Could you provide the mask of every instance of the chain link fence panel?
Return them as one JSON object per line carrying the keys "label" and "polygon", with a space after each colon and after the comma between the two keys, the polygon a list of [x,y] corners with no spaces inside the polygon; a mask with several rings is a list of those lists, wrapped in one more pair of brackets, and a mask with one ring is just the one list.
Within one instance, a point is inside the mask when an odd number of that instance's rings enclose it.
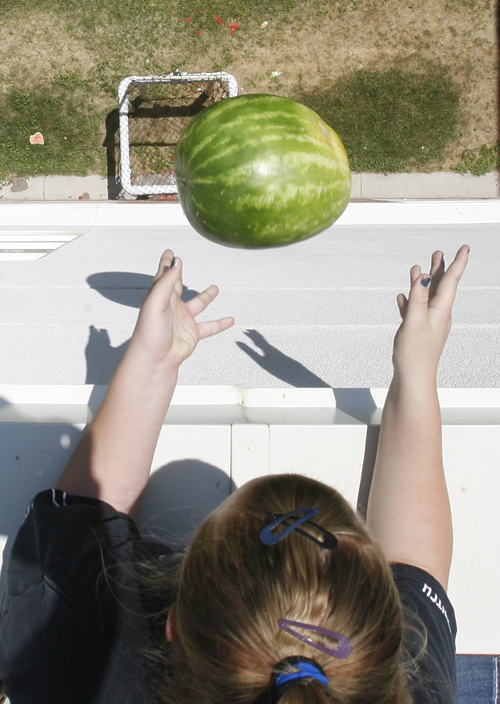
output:
{"label": "chain link fence panel", "polygon": [[119,178],[121,187],[126,194],[138,197],[165,196],[169,193],[173,199],[177,193],[174,170],[175,149],[182,131],[195,114],[218,101],[238,96],[238,85],[234,76],[225,72],[199,73],[193,74],[177,72],[160,76],[131,76],[120,82],[118,94],[120,169]]}

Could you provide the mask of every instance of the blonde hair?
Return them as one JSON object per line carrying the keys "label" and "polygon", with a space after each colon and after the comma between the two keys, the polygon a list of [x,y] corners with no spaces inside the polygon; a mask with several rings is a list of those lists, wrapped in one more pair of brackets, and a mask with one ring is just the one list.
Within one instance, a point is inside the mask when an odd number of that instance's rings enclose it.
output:
{"label": "blonde hair", "polygon": [[[233,510],[216,510],[206,518],[196,533],[180,569],[176,616],[177,640],[164,646],[165,669],[157,687],[157,700],[179,704],[251,704],[260,697],[265,697],[273,671],[278,663],[292,655],[314,659],[323,669],[330,683],[326,690],[313,682],[287,688],[279,699],[279,704],[378,703],[405,704],[410,702],[403,659],[403,620],[401,603],[389,566],[379,546],[370,536],[364,524],[338,492],[323,484],[299,475],[276,475],[246,487],[244,497]],[[337,537],[339,545],[335,551],[325,551],[294,531],[274,546],[266,546],[259,540],[259,532],[270,522],[272,514],[284,514],[310,505],[321,509],[314,521]],[[320,626],[348,637],[353,650],[347,659],[339,660],[315,649],[279,629],[277,621],[282,618]],[[314,639],[332,648],[322,635]]]}

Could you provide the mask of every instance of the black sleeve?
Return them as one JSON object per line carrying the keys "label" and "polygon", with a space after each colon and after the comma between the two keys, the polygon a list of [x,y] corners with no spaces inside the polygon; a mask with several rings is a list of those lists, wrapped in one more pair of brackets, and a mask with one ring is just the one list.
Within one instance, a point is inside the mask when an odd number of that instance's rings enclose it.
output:
{"label": "black sleeve", "polygon": [[[0,621],[0,679],[6,680],[5,692],[13,704],[68,704],[94,704],[115,701],[145,702],[145,684],[138,665],[137,651],[147,643],[148,627],[137,589],[133,564],[141,539],[135,521],[100,500],[68,495],[59,490],[48,490],[36,495],[14,542],[7,570],[6,585]],[[162,552],[171,552],[165,545]]]}
{"label": "black sleeve", "polygon": [[436,579],[426,572],[414,566],[393,563],[391,567],[403,606],[406,627],[405,642],[410,659],[410,687],[414,700],[414,704],[457,704],[457,683],[455,657],[455,641],[457,629],[453,608],[444,589]]}

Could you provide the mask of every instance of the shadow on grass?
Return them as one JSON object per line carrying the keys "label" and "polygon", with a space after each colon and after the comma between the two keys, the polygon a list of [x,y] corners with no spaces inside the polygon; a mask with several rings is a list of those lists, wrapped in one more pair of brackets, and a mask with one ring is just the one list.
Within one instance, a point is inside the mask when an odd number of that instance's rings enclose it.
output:
{"label": "shadow on grass", "polygon": [[108,113],[105,121],[106,135],[103,144],[106,150],[107,177],[108,191],[108,199],[112,200],[116,200],[121,192],[121,188],[119,180],[119,114],[117,108]]}
{"label": "shadow on grass", "polygon": [[326,86],[321,92],[301,90],[298,99],[318,113],[323,120],[337,131],[345,146],[353,171],[387,173],[402,172],[420,168],[442,157],[448,145],[455,139],[459,115],[459,92],[449,76],[447,66],[432,66],[424,73],[407,71],[397,68],[381,71],[361,69]]}

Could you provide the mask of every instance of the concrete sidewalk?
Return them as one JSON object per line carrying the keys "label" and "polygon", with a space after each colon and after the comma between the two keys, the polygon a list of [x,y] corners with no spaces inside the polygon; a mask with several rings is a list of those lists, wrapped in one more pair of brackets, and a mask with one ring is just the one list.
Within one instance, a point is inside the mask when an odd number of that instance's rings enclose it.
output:
{"label": "concrete sidewalk", "polygon": [[[479,177],[468,174],[463,175],[452,172],[438,172],[429,174],[423,173],[399,174],[353,174],[352,199],[384,199],[399,198],[428,199],[469,198],[500,198],[500,176],[498,172],[492,172]],[[86,177],[66,176],[43,176],[31,178],[13,178],[11,182],[0,189],[0,201],[6,201],[105,200],[118,191],[114,178],[109,180],[96,175]],[[122,193],[120,197],[134,200],[134,197]]]}

